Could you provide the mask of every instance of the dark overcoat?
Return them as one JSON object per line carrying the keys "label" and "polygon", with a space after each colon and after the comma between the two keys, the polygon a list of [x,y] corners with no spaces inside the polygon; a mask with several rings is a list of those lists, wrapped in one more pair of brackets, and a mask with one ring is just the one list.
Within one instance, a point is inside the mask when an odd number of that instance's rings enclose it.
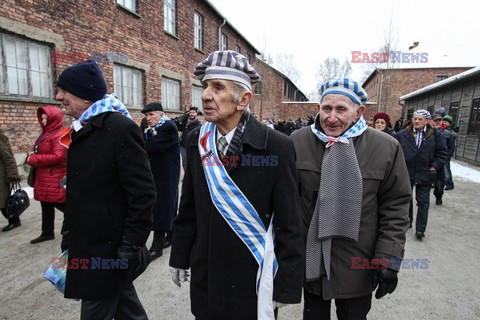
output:
{"label": "dark overcoat", "polygon": [[[398,142],[392,137],[372,128],[368,128],[363,134],[354,139],[354,147],[362,177],[363,186],[362,199],[362,208],[358,241],[354,241],[350,239],[334,238],[332,242],[331,253],[330,280],[323,276],[319,280],[305,284],[306,290],[317,295],[321,295],[325,300],[336,299],[347,299],[365,296],[372,292],[372,265],[375,260],[387,259],[386,265],[398,271],[399,267],[395,262],[394,258],[403,259],[406,236],[409,224],[408,211],[411,194],[411,190],[402,150]],[[299,175],[305,233],[307,234],[317,201],[322,171],[322,166],[325,149],[325,143],[320,141],[314,134],[309,126],[299,130],[292,135],[297,157],[296,163]],[[365,265],[362,260],[360,268],[353,264],[352,258],[369,260]]]}
{"label": "dark overcoat", "polygon": [[0,208],[5,208],[7,199],[10,194],[10,188],[9,179],[19,178],[18,168],[10,145],[9,140],[2,130],[0,130]]}
{"label": "dark overcoat", "polygon": [[397,133],[396,137],[402,146],[409,175],[412,184],[428,185],[435,182],[437,175],[437,171],[431,171],[430,168],[433,167],[438,171],[446,162],[448,157],[448,151],[446,143],[442,133],[431,126],[427,123],[427,131],[419,149],[417,148],[415,134],[414,136],[413,123],[406,128]]}
{"label": "dark overcoat", "polygon": [[178,189],[180,173],[180,148],[177,125],[171,120],[167,120],[164,124],[156,129],[156,136],[149,133],[144,133],[144,138],[156,187],[157,201],[153,211],[153,229],[156,231],[171,231],[173,220],[176,214],[178,206]]}
{"label": "dark overcoat", "polygon": [[[198,319],[234,319],[250,320],[257,319],[257,298],[255,286],[258,264],[246,246],[232,230],[212,203],[198,150],[199,127],[188,136],[187,153],[188,162],[184,178],[178,216],[175,218],[170,263],[172,267],[187,269],[191,268],[191,278],[190,289],[192,314]],[[240,147],[236,154],[241,158],[237,167],[227,166],[227,172],[256,209],[264,223],[268,228],[272,214],[276,242],[275,251],[279,266],[274,282],[273,300],[284,303],[300,303],[304,268],[303,242],[297,176],[295,168],[294,148],[291,139],[259,123],[255,118],[251,117],[242,136]],[[270,156],[277,157],[278,161],[272,160],[264,167],[245,162],[242,166],[242,156]]]}
{"label": "dark overcoat", "polygon": [[[69,147],[67,157],[67,205],[64,228],[68,234],[69,259],[87,259],[91,262],[91,258],[116,259],[116,252],[123,238],[136,246],[143,246],[150,234],[152,223],[152,210],[156,199],[154,183],[148,158],[138,126],[130,119],[120,113],[106,112],[90,119],[81,131],[72,134],[72,141]],[[75,268],[67,270],[65,298],[99,299],[116,294],[127,280],[128,272],[123,269],[93,269],[90,263],[87,269]]]}

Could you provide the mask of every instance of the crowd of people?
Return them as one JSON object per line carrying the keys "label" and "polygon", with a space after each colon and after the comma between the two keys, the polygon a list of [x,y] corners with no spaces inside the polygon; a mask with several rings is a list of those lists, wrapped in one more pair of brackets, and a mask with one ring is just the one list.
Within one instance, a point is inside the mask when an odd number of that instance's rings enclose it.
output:
{"label": "crowd of people", "polygon": [[[128,269],[79,268],[67,270],[64,297],[81,299],[81,319],[147,319],[147,315],[137,295],[133,282],[151,262],[163,255],[163,249],[171,245],[169,264],[172,281],[178,286],[190,279],[191,312],[197,319],[275,319],[278,309],[286,305],[300,303],[303,291],[305,319],[330,319],[331,301],[335,302],[338,319],[365,319],[371,307],[373,292],[377,300],[395,291],[398,281],[399,262],[403,258],[407,229],[413,225],[412,188],[416,190],[417,213],[415,224],[417,238],[421,241],[425,236],[432,185],[437,205],[441,205],[443,190],[453,189],[449,161],[454,153],[456,135],[452,128],[453,119],[439,108],[433,116],[423,108],[415,111],[410,123],[396,122],[393,129],[388,113],[380,112],[373,117],[373,128],[364,120],[368,95],[358,82],[348,78],[327,81],[321,88],[321,99],[315,116],[275,124],[272,118],[260,123],[249,110],[254,94],[252,87],[261,76],[242,54],[234,51],[215,51],[195,66],[194,74],[203,84],[203,125],[198,118],[199,110],[193,106],[184,114],[172,120],[165,114],[161,103],[153,102],[143,107],[144,118],[139,128],[122,102],[114,94],[108,94],[103,73],[94,61],[86,61],[65,69],[58,78],[56,99],[62,103],[73,123],[62,131],[62,115],[59,107],[47,106],[38,109],[37,116],[42,130],[26,162],[35,169],[34,196],[42,205],[42,234],[31,243],[54,239],[54,208],[64,212],[61,249],[68,252],[69,259],[127,259]],[[0,131],[0,208],[8,219],[4,206],[10,184],[20,180],[7,137]],[[19,218],[10,220],[4,232],[22,225]],[[369,262],[367,268],[353,264],[355,258]],[[179,199],[180,165],[185,170]],[[153,240],[150,250],[146,248],[147,239],[153,231]]]}

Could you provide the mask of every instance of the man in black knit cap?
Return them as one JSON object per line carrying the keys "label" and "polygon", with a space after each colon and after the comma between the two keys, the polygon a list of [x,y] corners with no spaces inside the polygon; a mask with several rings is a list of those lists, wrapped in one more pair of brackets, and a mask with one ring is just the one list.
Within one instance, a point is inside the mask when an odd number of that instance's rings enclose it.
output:
{"label": "man in black knit cap", "polygon": [[152,209],[156,200],[155,187],[143,141],[138,127],[131,119],[130,115],[122,102],[113,95],[107,93],[107,89],[103,74],[95,62],[89,60],[67,68],[61,73],[57,82],[58,91],[55,98],[62,102],[66,114],[73,117],[72,125],[63,132],[60,142],[68,147],[67,164],[67,206],[63,231],[62,251],[68,249],[69,267],[66,278],[65,297],[82,299],[81,312],[81,319],[148,319],[133,285],[133,279],[146,267],[142,262],[142,250],[149,235],[152,224]]}

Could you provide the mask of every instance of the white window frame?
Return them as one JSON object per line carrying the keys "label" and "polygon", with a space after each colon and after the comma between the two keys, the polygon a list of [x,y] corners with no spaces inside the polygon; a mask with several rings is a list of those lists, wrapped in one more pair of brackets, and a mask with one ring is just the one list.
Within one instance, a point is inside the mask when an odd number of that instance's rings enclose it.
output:
{"label": "white window frame", "polygon": [[164,30],[169,33],[175,36],[176,36],[176,0],[164,0]]}
{"label": "white window frame", "polygon": [[236,45],[235,51],[239,53],[241,53],[241,50],[240,46]]}
{"label": "white window frame", "polygon": [[11,35],[0,33],[0,95],[4,96],[9,95],[29,97],[48,98],[53,98],[52,80],[51,55],[49,46]]}
{"label": "white window frame", "polygon": [[180,98],[181,82],[177,80],[165,77],[162,77],[162,105],[165,110],[180,111]]}
{"label": "white window frame", "polygon": [[198,109],[199,110],[203,112],[203,105],[201,97],[202,94],[204,89],[200,86],[192,85],[192,105],[193,107],[197,107]]}
{"label": "white window frame", "polygon": [[124,105],[137,108],[141,108],[143,104],[143,73],[141,70],[129,67],[119,64],[114,64],[114,83],[115,93],[119,99],[124,103]]}
{"label": "white window frame", "polygon": [[228,40],[227,36],[223,33],[221,35],[221,45],[220,50],[223,51],[227,50],[228,46]]}
{"label": "white window frame", "polygon": [[136,12],[136,0],[117,0],[117,4],[118,4],[127,9],[133,12]]}
{"label": "white window frame", "polygon": [[202,50],[203,46],[203,16],[197,12],[194,12],[194,48],[198,50]]}

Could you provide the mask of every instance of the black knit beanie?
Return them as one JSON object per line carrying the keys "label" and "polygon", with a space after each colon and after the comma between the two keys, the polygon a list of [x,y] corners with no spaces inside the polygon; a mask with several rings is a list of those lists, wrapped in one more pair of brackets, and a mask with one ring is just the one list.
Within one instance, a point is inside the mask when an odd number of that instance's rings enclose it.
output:
{"label": "black knit beanie", "polygon": [[102,99],[108,90],[102,72],[95,62],[91,60],[87,60],[87,61],[79,63],[64,70],[60,75],[57,82],[57,86],[74,95],[80,98],[94,102]]}

